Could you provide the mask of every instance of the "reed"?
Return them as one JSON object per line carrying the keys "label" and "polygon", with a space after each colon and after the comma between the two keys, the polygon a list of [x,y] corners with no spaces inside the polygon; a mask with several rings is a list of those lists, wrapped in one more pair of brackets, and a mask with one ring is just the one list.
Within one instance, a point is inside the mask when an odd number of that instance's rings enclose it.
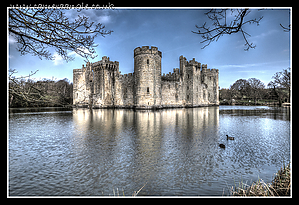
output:
{"label": "reed", "polygon": [[284,165],[275,175],[275,176],[271,183],[265,183],[262,179],[258,179],[257,182],[255,182],[250,185],[244,184],[246,183],[241,182],[238,187],[232,187],[231,190],[231,195],[236,196],[290,196],[291,181],[290,164],[290,163],[286,166]]}
{"label": "reed", "polygon": [[[120,196],[126,197],[126,196],[123,189],[122,190],[121,196],[119,190],[118,189],[117,187],[115,192],[114,187],[112,191],[113,191],[113,196],[116,197],[120,197]],[[134,191],[132,195],[132,197],[136,197],[139,193],[145,186],[147,183],[147,181],[138,191]],[[104,197],[103,193],[102,191],[102,194]],[[109,196],[111,196],[110,194]]]}

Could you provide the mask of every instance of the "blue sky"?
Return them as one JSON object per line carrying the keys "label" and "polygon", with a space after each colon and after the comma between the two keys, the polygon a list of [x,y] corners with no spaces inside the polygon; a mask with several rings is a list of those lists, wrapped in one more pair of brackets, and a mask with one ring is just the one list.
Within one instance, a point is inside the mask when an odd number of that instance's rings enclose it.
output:
{"label": "blue sky", "polygon": [[[244,51],[244,41],[241,33],[221,37],[217,42],[213,42],[204,49],[200,49],[203,47],[201,36],[195,34],[190,31],[196,31],[195,24],[200,26],[206,21],[208,26],[211,22],[205,15],[206,9],[116,9],[112,10],[97,10],[93,9],[83,10],[80,13],[90,17],[91,21],[99,22],[104,24],[108,30],[113,30],[112,34],[105,37],[98,36],[94,42],[99,45],[96,49],[98,57],[91,61],[94,62],[101,60],[102,56],[108,56],[113,61],[119,61],[121,74],[133,72],[134,66],[133,50],[137,47],[148,45],[149,46],[156,46],[162,53],[162,73],[172,72],[174,68],[179,68],[179,56],[183,55],[189,60],[194,58],[203,64],[208,64],[208,68],[214,68],[219,69],[219,86],[222,88],[227,88],[239,79],[258,78],[267,85],[274,73],[281,71],[283,69],[290,67],[290,54],[291,50],[290,43],[290,32],[284,32],[280,25],[288,26],[290,23],[290,14],[289,9],[258,10],[254,9],[247,17],[249,19],[264,16],[259,26],[253,24],[244,26],[244,30],[252,35],[247,39],[256,45],[256,48],[248,51]],[[48,78],[53,78],[60,79],[67,78],[72,82],[72,70],[76,68],[81,68],[84,63],[84,59],[74,53],[68,54],[75,56],[75,60],[68,63],[64,61],[52,50],[55,57],[55,61],[41,60],[35,56],[28,55],[20,56],[16,49],[16,42],[13,38],[9,37],[9,69],[15,69],[18,71],[17,76],[21,75],[26,76],[32,71],[40,70],[31,78],[37,79]],[[76,10],[68,10],[64,13],[72,20],[79,14]]]}

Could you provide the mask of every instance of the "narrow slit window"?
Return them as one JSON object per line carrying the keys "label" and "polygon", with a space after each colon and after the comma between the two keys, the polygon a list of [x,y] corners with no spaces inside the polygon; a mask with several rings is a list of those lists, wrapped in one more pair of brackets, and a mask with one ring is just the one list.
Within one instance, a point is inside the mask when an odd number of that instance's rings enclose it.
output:
{"label": "narrow slit window", "polygon": [[147,93],[149,93],[149,87],[147,87]]}
{"label": "narrow slit window", "polygon": [[147,59],[147,65],[149,65],[149,59]]}

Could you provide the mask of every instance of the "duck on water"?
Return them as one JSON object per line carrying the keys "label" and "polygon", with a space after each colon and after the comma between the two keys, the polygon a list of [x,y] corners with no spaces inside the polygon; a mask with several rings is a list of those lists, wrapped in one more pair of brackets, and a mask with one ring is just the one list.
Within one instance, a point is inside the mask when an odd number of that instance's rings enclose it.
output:
{"label": "duck on water", "polygon": [[227,140],[234,140],[234,137],[229,137],[227,134],[226,137],[227,135]]}
{"label": "duck on water", "polygon": [[[226,134],[227,140],[234,140],[234,137],[230,137],[227,135]],[[221,148],[225,148],[225,145],[223,144],[219,144],[220,149]]]}
{"label": "duck on water", "polygon": [[220,149],[221,148],[225,148],[225,145],[223,144],[219,144]]}

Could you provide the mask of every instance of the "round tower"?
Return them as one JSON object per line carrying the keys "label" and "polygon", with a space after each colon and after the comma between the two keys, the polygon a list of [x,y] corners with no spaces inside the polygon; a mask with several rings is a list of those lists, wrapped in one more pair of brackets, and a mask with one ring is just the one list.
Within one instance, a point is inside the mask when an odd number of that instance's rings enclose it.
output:
{"label": "round tower", "polygon": [[134,49],[134,64],[135,90],[135,108],[147,108],[149,107],[154,108],[159,108],[161,105],[161,63],[162,53],[157,49],[159,48],[152,46],[150,49],[149,46],[141,46],[143,47],[138,47]]}

